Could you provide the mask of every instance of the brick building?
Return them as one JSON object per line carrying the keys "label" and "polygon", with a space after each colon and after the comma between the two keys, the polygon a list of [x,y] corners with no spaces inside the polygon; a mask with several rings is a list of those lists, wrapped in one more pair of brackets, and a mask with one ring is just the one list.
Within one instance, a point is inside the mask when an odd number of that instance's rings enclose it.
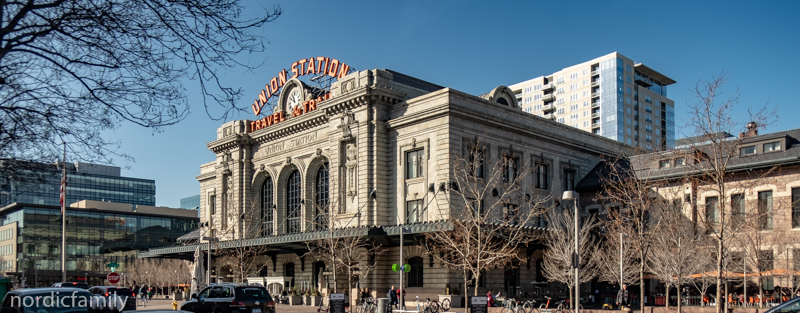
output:
{"label": "brick building", "polygon": [[[715,232],[725,231],[726,268],[739,276],[748,273],[748,295],[756,289],[760,275],[763,289],[770,291],[776,286],[797,287],[800,271],[800,232],[800,129],[796,129],[759,135],[755,123],[749,123],[747,131],[737,137],[727,133],[718,133],[678,140],[678,146],[672,150],[631,156],[626,164],[642,179],[657,181],[657,193],[682,209],[683,217],[695,224],[697,230],[713,238]],[[603,216],[608,214],[608,209],[620,204],[599,202],[595,200],[605,183],[601,177],[607,177],[608,163],[599,164],[575,187],[583,196],[581,205],[587,211]],[[708,162],[718,156],[721,164],[725,164],[724,183],[714,183],[714,169]],[[646,283],[646,292],[650,294],[664,293],[663,286],[654,278]],[[744,278],[736,278],[732,281],[740,286]],[[710,263],[708,270],[717,270]]]}

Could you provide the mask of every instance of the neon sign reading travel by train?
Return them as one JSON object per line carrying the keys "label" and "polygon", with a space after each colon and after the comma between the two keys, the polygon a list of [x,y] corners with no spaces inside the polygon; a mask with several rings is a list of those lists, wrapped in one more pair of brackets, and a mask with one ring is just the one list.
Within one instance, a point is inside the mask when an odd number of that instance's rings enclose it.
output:
{"label": "neon sign reading travel by train", "polygon": [[[348,74],[350,67],[346,64],[336,59],[325,57],[313,57],[299,60],[293,63],[290,69],[293,74],[290,78],[296,78],[300,76],[312,74],[324,74],[339,79]],[[277,76],[271,78],[254,101],[252,108],[255,115],[260,115],[262,109],[270,99],[278,94],[281,89],[286,83],[288,79],[288,72],[284,69],[279,72]]]}

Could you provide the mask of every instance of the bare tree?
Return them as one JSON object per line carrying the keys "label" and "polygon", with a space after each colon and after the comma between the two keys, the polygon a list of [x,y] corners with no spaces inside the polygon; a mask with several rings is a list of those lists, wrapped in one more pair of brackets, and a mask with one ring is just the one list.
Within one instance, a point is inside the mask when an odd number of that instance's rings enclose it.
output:
{"label": "bare tree", "polygon": [[[726,209],[730,207],[729,192],[737,189],[748,190],[736,184],[745,180],[736,179],[731,170],[740,153],[739,149],[745,134],[737,138],[731,136],[734,129],[744,129],[743,123],[732,118],[731,111],[738,101],[738,92],[734,92],[728,98],[723,98],[723,87],[729,77],[725,72],[707,82],[698,82],[693,91],[698,102],[689,104],[691,120],[688,126],[693,128],[698,138],[693,146],[695,153],[694,159],[685,163],[695,171],[692,194],[717,194],[716,202],[706,203],[707,211],[714,213],[699,216],[701,221],[716,242],[716,286],[723,286],[724,262],[727,246],[732,239],[731,219]],[[759,127],[764,128],[767,124],[767,118],[775,113],[769,111],[764,107],[759,110],[751,113],[747,132],[756,132]],[[716,288],[716,303],[725,303],[721,288]],[[716,305],[716,313],[722,313],[723,305]]]}
{"label": "bare tree", "polygon": [[[759,306],[764,306],[764,281],[767,276],[773,276],[774,265],[787,242],[791,242],[791,234],[781,229],[776,229],[775,226],[786,221],[780,217],[789,215],[784,211],[787,206],[777,199],[773,200],[771,191],[765,192],[754,192],[756,199],[748,201],[734,197],[732,201],[731,223],[732,235],[734,242],[744,258],[750,277],[757,278],[756,283],[759,294]],[[750,177],[757,176],[753,179],[747,181],[749,192],[754,187],[765,183],[764,179],[772,171],[767,171],[763,173],[753,172]],[[744,205],[740,212],[737,205]],[[749,204],[736,203],[743,200]]]}
{"label": "bare tree", "polygon": [[701,269],[698,273],[691,275],[690,280],[700,294],[701,298],[700,305],[704,307],[706,303],[705,299],[710,286],[716,284],[717,278],[716,271],[713,271],[714,267],[713,261],[717,258],[716,257],[713,252],[715,247],[711,246],[700,250],[695,255],[699,257],[698,263],[701,267]]}
{"label": "bare tree", "polygon": [[[345,227],[346,222],[336,218],[332,218],[319,226],[328,226],[329,237],[306,242],[309,252],[305,255],[309,255],[316,260],[321,260],[331,265],[334,273],[344,273],[347,277],[349,291],[353,291],[353,284],[366,278],[376,267],[376,259],[385,252],[381,245],[371,241],[365,236],[359,232],[360,228],[354,227]],[[334,275],[334,293],[338,290],[337,282]],[[355,308],[351,304],[351,311]],[[324,219],[315,219],[319,222]]]}
{"label": "bare tree", "polygon": [[184,78],[196,80],[203,95],[204,110],[213,118],[224,119],[234,109],[241,95],[241,89],[223,86],[218,72],[236,69],[252,69],[258,66],[243,63],[236,59],[236,55],[264,51],[263,39],[253,33],[282,14],[278,6],[246,18],[239,0],[166,1],[162,0],[115,0],[85,1],[40,0],[42,1],[3,1],[0,40],[0,159],[34,160],[50,163],[60,159],[62,141],[67,142],[70,155],[87,161],[98,160],[109,162],[117,143],[106,141],[101,134],[126,122],[157,128],[179,122],[188,115],[187,89],[181,84]]}
{"label": "bare tree", "polygon": [[[597,249],[598,280],[620,285],[625,284],[633,285],[638,281],[639,273],[639,263],[635,253],[632,252],[625,233],[607,231],[604,240],[599,245],[603,248]],[[602,222],[598,222],[601,228],[605,228]],[[622,271],[620,274],[620,263],[622,263]],[[619,239],[622,234],[623,240]]]}
{"label": "bare tree", "polygon": [[[651,154],[628,158],[624,157],[606,161],[607,167],[600,173],[600,178],[603,183],[603,190],[596,198],[605,203],[609,211],[609,219],[605,226],[613,233],[622,233],[628,236],[631,250],[638,262],[639,282],[640,287],[644,287],[644,277],[646,273],[646,262],[649,257],[654,239],[654,230],[660,227],[660,220],[652,218],[655,208],[662,203],[662,199],[657,193],[659,187],[664,186],[665,181],[661,179],[656,179],[650,170]],[[644,288],[640,288],[640,310],[644,311]]]}
{"label": "bare tree", "polygon": [[[700,254],[707,254],[701,251],[707,250],[708,244],[705,236],[696,230],[695,224],[690,220],[684,212],[683,195],[683,189],[679,187],[663,188],[659,192],[663,200],[656,208],[655,217],[663,221],[659,228],[655,230],[652,251],[647,263],[649,271],[656,275],[666,285],[666,294],[668,300],[670,287],[674,286],[677,290],[677,302],[678,312],[682,312],[682,302],[680,289],[683,284],[690,281],[689,277],[693,274],[702,272],[706,262]],[[669,307],[669,300],[664,304]]]}
{"label": "bare tree", "polygon": [[[233,201],[228,201],[228,223],[226,228],[220,230],[220,237],[229,239],[218,243],[220,248],[217,260],[223,266],[227,266],[232,270],[236,282],[245,282],[245,278],[250,274],[259,271],[267,265],[264,255],[268,250],[268,246],[248,243],[247,239],[260,236],[264,227],[262,222],[263,216],[258,200],[250,199],[247,201],[248,207],[242,214],[236,214],[234,207]],[[239,239],[235,239],[238,233]]]}
{"label": "bare tree", "polygon": [[[476,141],[475,145],[469,147],[465,156],[456,156],[451,158],[450,167],[452,181],[447,198],[448,209],[438,213],[447,221],[435,224],[434,229],[426,233],[421,243],[435,260],[445,268],[459,273],[464,280],[464,286],[469,286],[469,281],[478,282],[482,273],[491,269],[505,267],[524,260],[522,249],[529,242],[542,236],[532,228],[541,215],[552,203],[552,198],[549,192],[534,191],[529,195],[524,183],[530,172],[529,167],[524,166],[524,162],[514,155],[502,153],[497,160],[486,160],[485,147],[480,146]],[[469,297],[468,288],[464,288],[465,299]],[[478,289],[474,288],[474,296],[478,296]]]}
{"label": "bare tree", "polygon": [[[599,223],[591,216],[583,220],[579,226],[577,239],[575,237],[575,217],[571,210],[566,209],[562,210],[553,209],[547,214],[548,228],[545,236],[547,251],[544,255],[543,262],[543,275],[550,280],[566,284],[569,288],[570,298],[572,300],[575,284],[575,277],[573,261],[576,239],[578,240],[580,265],[579,282],[584,283],[596,278],[600,269],[597,265],[598,243],[592,234]],[[574,305],[574,300],[570,305]]]}

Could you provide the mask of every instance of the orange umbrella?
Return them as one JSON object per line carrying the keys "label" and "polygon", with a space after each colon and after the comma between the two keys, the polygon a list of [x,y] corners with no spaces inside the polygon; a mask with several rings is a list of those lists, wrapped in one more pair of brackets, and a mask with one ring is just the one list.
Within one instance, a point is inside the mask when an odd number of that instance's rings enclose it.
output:
{"label": "orange umbrella", "polygon": [[[710,271],[706,272],[693,274],[688,276],[688,278],[712,277],[716,277],[718,272],[719,271]],[[744,277],[744,275],[740,273],[737,273],[729,271],[726,271],[722,273],[722,277]]]}
{"label": "orange umbrella", "polygon": [[792,276],[790,275],[796,276],[800,276],[800,271],[784,269],[782,268],[778,268],[780,269],[774,269],[762,272],[762,276]]}

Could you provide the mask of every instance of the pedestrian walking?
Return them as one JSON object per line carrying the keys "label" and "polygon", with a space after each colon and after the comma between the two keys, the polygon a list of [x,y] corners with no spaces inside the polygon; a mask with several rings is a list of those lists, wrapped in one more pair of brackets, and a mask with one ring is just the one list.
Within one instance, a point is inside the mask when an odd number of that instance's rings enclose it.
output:
{"label": "pedestrian walking", "polygon": [[630,302],[630,295],[628,290],[627,289],[627,284],[622,284],[622,288],[619,291],[617,295],[616,303],[619,307],[621,311],[626,312],[630,312],[631,310],[629,306]]}
{"label": "pedestrian walking", "polygon": [[392,309],[396,309],[398,304],[398,299],[397,294],[395,290],[395,286],[391,286],[391,290],[387,293],[387,296],[390,300],[390,305]]}

